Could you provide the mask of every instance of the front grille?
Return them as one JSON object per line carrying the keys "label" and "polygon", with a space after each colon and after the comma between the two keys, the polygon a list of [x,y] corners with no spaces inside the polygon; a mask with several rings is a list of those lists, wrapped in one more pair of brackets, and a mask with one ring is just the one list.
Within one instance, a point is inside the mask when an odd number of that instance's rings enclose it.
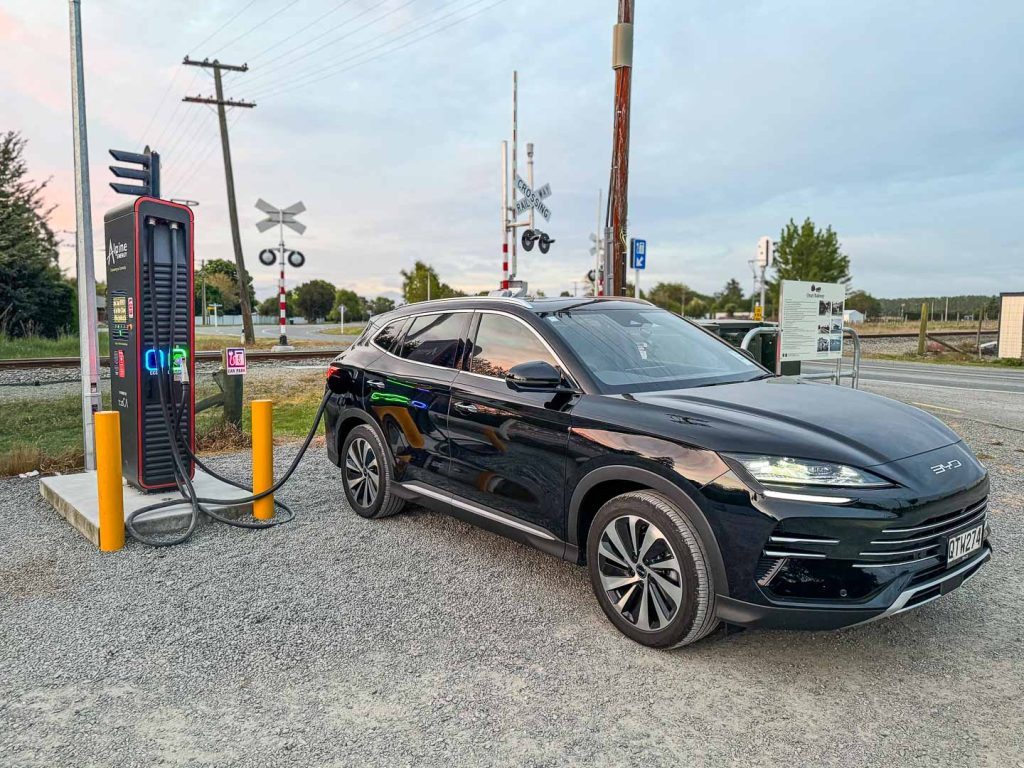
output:
{"label": "front grille", "polygon": [[919,525],[885,528],[878,538],[870,542],[867,549],[859,553],[860,562],[852,563],[854,567],[868,569],[910,565],[932,558],[944,558],[947,536],[956,531],[984,523],[987,512],[987,498],[968,507],[930,518]]}

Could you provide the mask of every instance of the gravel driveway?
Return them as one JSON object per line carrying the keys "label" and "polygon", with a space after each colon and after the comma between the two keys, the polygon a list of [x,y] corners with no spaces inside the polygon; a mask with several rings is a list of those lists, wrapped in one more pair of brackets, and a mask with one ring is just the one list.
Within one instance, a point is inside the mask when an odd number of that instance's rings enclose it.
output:
{"label": "gravel driveway", "polygon": [[[910,614],[836,633],[721,632],[696,646],[668,653],[645,649],[618,635],[599,611],[584,570],[440,515],[418,510],[384,521],[364,521],[345,508],[333,468],[315,448],[281,498],[296,503],[298,521],[275,531],[251,532],[207,525],[185,546],[157,551],[131,542],[121,554],[101,555],[39,499],[37,480],[5,480],[0,489],[0,766],[296,765],[361,766],[559,765],[1024,766],[1024,668],[1022,474],[1023,435],[965,421],[957,425],[991,466],[994,561],[964,588]],[[217,462],[242,476],[247,457],[234,455]]]}

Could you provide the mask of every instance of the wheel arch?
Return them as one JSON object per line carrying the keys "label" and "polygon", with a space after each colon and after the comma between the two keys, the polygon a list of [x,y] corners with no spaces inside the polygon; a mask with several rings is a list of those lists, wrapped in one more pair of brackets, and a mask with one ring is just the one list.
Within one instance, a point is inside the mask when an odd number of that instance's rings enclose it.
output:
{"label": "wheel arch", "polygon": [[666,496],[677,506],[698,534],[709,560],[716,583],[716,591],[728,595],[729,584],[721,552],[715,535],[704,513],[686,492],[670,480],[652,471],[633,466],[612,465],[598,468],[585,475],[573,491],[568,510],[567,531],[569,550],[576,549],[580,562],[585,562],[586,540],[590,525],[602,505],[611,498],[634,490],[653,490]]}

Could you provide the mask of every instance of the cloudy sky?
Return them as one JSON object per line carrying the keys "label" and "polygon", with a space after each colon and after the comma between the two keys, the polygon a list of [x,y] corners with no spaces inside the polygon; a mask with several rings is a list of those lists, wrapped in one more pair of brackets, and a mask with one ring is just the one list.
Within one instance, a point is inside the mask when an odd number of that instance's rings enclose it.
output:
{"label": "cloudy sky", "polygon": [[[197,258],[232,258],[216,118],[207,107],[179,102],[184,93],[212,94],[212,79],[198,69],[179,66],[184,54],[250,64],[250,71],[226,78],[226,95],[259,105],[229,114],[244,250],[261,297],[273,293],[274,272],[257,264],[256,253],[276,240],[255,230],[257,197],[281,206],[304,200],[307,234],[287,241],[308,256],[298,280],[320,277],[369,295],[400,291],[400,272],[418,258],[433,264],[444,280],[467,291],[495,287],[500,277],[500,140],[510,138],[512,70],[520,71],[520,140],[536,143],[536,181],[552,184],[551,253],[521,255],[520,276],[548,294],[572,287],[592,264],[587,236],[596,228],[598,192],[608,184],[613,84],[609,47],[616,0],[234,0],[178,1],[82,0],[96,248],[102,247],[102,213],[119,202],[109,189],[107,148],[139,149],[150,142],[164,157],[164,196],[197,199]],[[1024,291],[1024,105],[1023,4],[1019,0],[775,1],[637,0],[629,232],[649,240],[649,268],[641,284],[678,279],[709,293],[734,276],[748,286],[757,238],[807,216],[836,229],[851,260],[854,285],[882,296]],[[0,130],[19,130],[29,139],[28,160],[34,178],[50,177],[55,229],[74,229],[67,2],[4,0],[0,13]]]}

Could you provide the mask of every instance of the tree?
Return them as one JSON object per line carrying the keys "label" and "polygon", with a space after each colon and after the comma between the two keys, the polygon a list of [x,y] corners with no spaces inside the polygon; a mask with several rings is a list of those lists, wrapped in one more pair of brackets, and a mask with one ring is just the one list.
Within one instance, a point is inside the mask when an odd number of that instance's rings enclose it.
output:
{"label": "tree", "polygon": [[567,290],[564,290],[560,292],[559,296],[562,297],[571,297],[572,294]]}
{"label": "tree", "polygon": [[816,281],[847,284],[850,280],[849,258],[842,253],[837,234],[829,226],[824,230],[817,229],[810,218],[806,218],[802,225],[797,226],[792,218],[782,231],[777,244],[773,265],[775,276],[769,283],[773,305],[778,306],[779,282],[785,280]]}
{"label": "tree", "polygon": [[698,298],[694,298],[687,302],[685,310],[685,316],[693,318],[702,318],[707,312],[707,306],[706,302]]}
{"label": "tree", "polygon": [[406,302],[411,303],[427,300],[429,283],[429,298],[433,299],[457,297],[465,294],[440,281],[435,270],[418,259],[410,271],[400,271],[403,279],[403,292]]}
{"label": "tree", "polygon": [[709,297],[698,292],[681,282],[660,282],[644,294],[644,298],[657,306],[678,314],[683,308],[684,304],[695,298],[708,302]]}
{"label": "tree", "polygon": [[[280,305],[280,299],[279,294],[275,294],[267,298],[260,302],[257,310],[260,315],[266,317],[279,317]],[[293,317],[297,314],[294,302],[294,291],[286,292],[286,312],[288,317]]]}
{"label": "tree", "polygon": [[240,309],[240,301],[238,293],[238,284],[236,280],[224,273],[217,273],[207,277],[206,281],[207,289],[206,294],[209,307],[219,303],[218,314],[237,314]]}
{"label": "tree", "polygon": [[369,300],[348,289],[337,289],[335,295],[332,309],[327,316],[328,322],[337,322],[341,319],[338,307],[343,305],[345,307],[344,320],[348,322],[365,319],[369,311]]}
{"label": "tree", "polygon": [[714,304],[716,311],[724,312],[731,318],[740,307],[746,306],[746,300],[743,289],[739,281],[734,278],[728,281],[722,290],[715,294],[715,299]]}
{"label": "tree", "polygon": [[[237,268],[234,262],[221,259],[213,259],[206,262],[204,266],[195,272],[194,286],[196,315],[202,314],[202,292],[203,278],[206,278],[206,295],[208,306],[217,303],[224,305],[218,312],[225,314],[234,314],[240,311],[240,303],[238,290]],[[248,287],[250,308],[257,304],[250,274]],[[226,293],[222,290],[228,286],[224,280],[212,281],[214,276],[222,276],[233,285]],[[219,293],[215,295],[211,293],[211,285],[216,285]],[[233,306],[231,310],[225,309],[229,305]]]}
{"label": "tree", "polygon": [[383,296],[379,296],[368,303],[368,310],[370,315],[372,316],[392,311],[395,307],[395,302],[393,299]]}
{"label": "tree", "polygon": [[334,301],[336,293],[335,287],[325,280],[315,279],[296,287],[295,292],[295,302],[297,311],[309,322],[315,322],[319,319],[326,317],[336,305]]}
{"label": "tree", "polygon": [[862,312],[866,318],[878,318],[881,314],[881,302],[873,296],[862,290],[858,290],[853,292],[846,297],[845,304],[845,309],[852,309]]}
{"label": "tree", "polygon": [[53,208],[45,208],[41,196],[49,181],[38,183],[26,179],[27,167],[22,156],[26,141],[16,131],[0,135],[0,330],[15,337],[34,333],[54,337],[63,331],[73,331],[76,325],[75,288],[62,276],[58,263],[57,241],[48,221]]}

